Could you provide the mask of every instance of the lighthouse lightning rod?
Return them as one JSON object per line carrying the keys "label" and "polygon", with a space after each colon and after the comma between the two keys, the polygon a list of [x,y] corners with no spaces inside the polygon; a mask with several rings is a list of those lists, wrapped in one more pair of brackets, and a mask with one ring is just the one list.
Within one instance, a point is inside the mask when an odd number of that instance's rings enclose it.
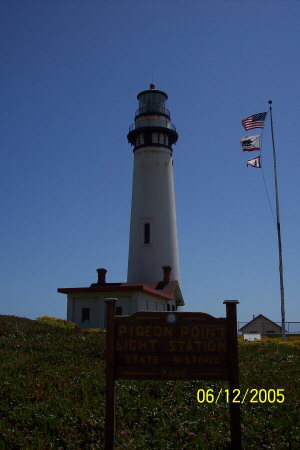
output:
{"label": "lighthouse lightning rod", "polygon": [[284,293],[283,274],[282,253],[281,234],[280,221],[279,206],[278,187],[277,174],[276,157],[275,146],[273,125],[272,110],[272,100],[269,100],[268,102],[270,106],[270,117],[271,127],[272,141],[273,151],[274,173],[275,184],[276,206],[277,228],[278,241],[279,261],[280,284],[281,302],[282,331],[282,340],[286,342],[285,318],[285,312]]}

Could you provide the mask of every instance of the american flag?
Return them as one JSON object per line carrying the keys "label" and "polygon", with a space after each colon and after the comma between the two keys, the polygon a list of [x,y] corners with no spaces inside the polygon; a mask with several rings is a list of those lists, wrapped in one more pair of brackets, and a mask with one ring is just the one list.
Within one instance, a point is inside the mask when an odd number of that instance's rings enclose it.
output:
{"label": "american flag", "polygon": [[268,112],[264,112],[262,113],[255,114],[251,116],[250,116],[243,120],[242,121],[242,125],[244,126],[245,130],[250,130],[256,128],[263,128],[264,126],[264,121],[266,117],[267,113]]}

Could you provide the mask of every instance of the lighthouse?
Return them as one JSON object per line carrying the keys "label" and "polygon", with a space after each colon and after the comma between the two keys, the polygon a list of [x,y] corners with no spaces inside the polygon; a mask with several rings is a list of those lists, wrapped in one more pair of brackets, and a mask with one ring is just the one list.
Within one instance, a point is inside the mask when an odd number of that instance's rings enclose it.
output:
{"label": "lighthouse", "polygon": [[156,89],[154,84],[150,84],[150,89],[140,92],[137,96],[139,104],[135,116],[134,122],[131,126],[127,137],[129,142],[133,147],[134,160],[130,228],[128,267],[127,282],[151,282],[161,279],[162,267],[170,267],[170,276],[174,280],[180,281],[178,245],[175,204],[172,147],[178,141],[178,134],[174,125],[171,121],[170,113],[166,106],[168,96],[165,92]]}
{"label": "lighthouse", "polygon": [[152,83],[150,89],[140,92],[137,97],[139,102],[134,121],[127,136],[133,147],[134,161],[129,249],[127,282],[111,282],[106,279],[107,270],[103,266],[97,269],[97,281],[88,286],[80,287],[59,288],[57,292],[67,294],[67,319],[82,328],[106,328],[105,298],[117,298],[116,315],[129,315],[139,311],[178,311],[185,304],[181,291],[179,281],[179,263],[173,174],[172,145],[178,141],[178,135],[165,105],[168,97],[166,93],[156,89]]}

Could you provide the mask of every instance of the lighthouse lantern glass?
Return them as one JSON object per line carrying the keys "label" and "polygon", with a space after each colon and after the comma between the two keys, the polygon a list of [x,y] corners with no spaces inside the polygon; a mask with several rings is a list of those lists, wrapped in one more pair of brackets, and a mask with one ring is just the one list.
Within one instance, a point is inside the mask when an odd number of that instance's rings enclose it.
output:
{"label": "lighthouse lantern glass", "polygon": [[164,94],[154,92],[150,92],[144,94],[139,97],[139,112],[140,114],[151,113],[161,113],[165,114],[166,112],[165,104],[166,98]]}

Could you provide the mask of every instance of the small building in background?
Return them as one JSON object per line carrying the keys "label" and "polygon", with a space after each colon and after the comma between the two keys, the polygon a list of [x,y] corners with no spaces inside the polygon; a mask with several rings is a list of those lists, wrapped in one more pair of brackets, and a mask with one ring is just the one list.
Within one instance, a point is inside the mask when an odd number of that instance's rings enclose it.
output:
{"label": "small building in background", "polygon": [[244,333],[243,336],[244,341],[254,341],[261,340],[261,334],[257,333],[250,333],[248,334]]}
{"label": "small building in background", "polygon": [[282,327],[281,327],[260,313],[259,315],[255,317],[249,322],[240,328],[239,331],[243,333],[244,334],[258,334],[262,335],[269,334],[281,334],[282,330]]}

